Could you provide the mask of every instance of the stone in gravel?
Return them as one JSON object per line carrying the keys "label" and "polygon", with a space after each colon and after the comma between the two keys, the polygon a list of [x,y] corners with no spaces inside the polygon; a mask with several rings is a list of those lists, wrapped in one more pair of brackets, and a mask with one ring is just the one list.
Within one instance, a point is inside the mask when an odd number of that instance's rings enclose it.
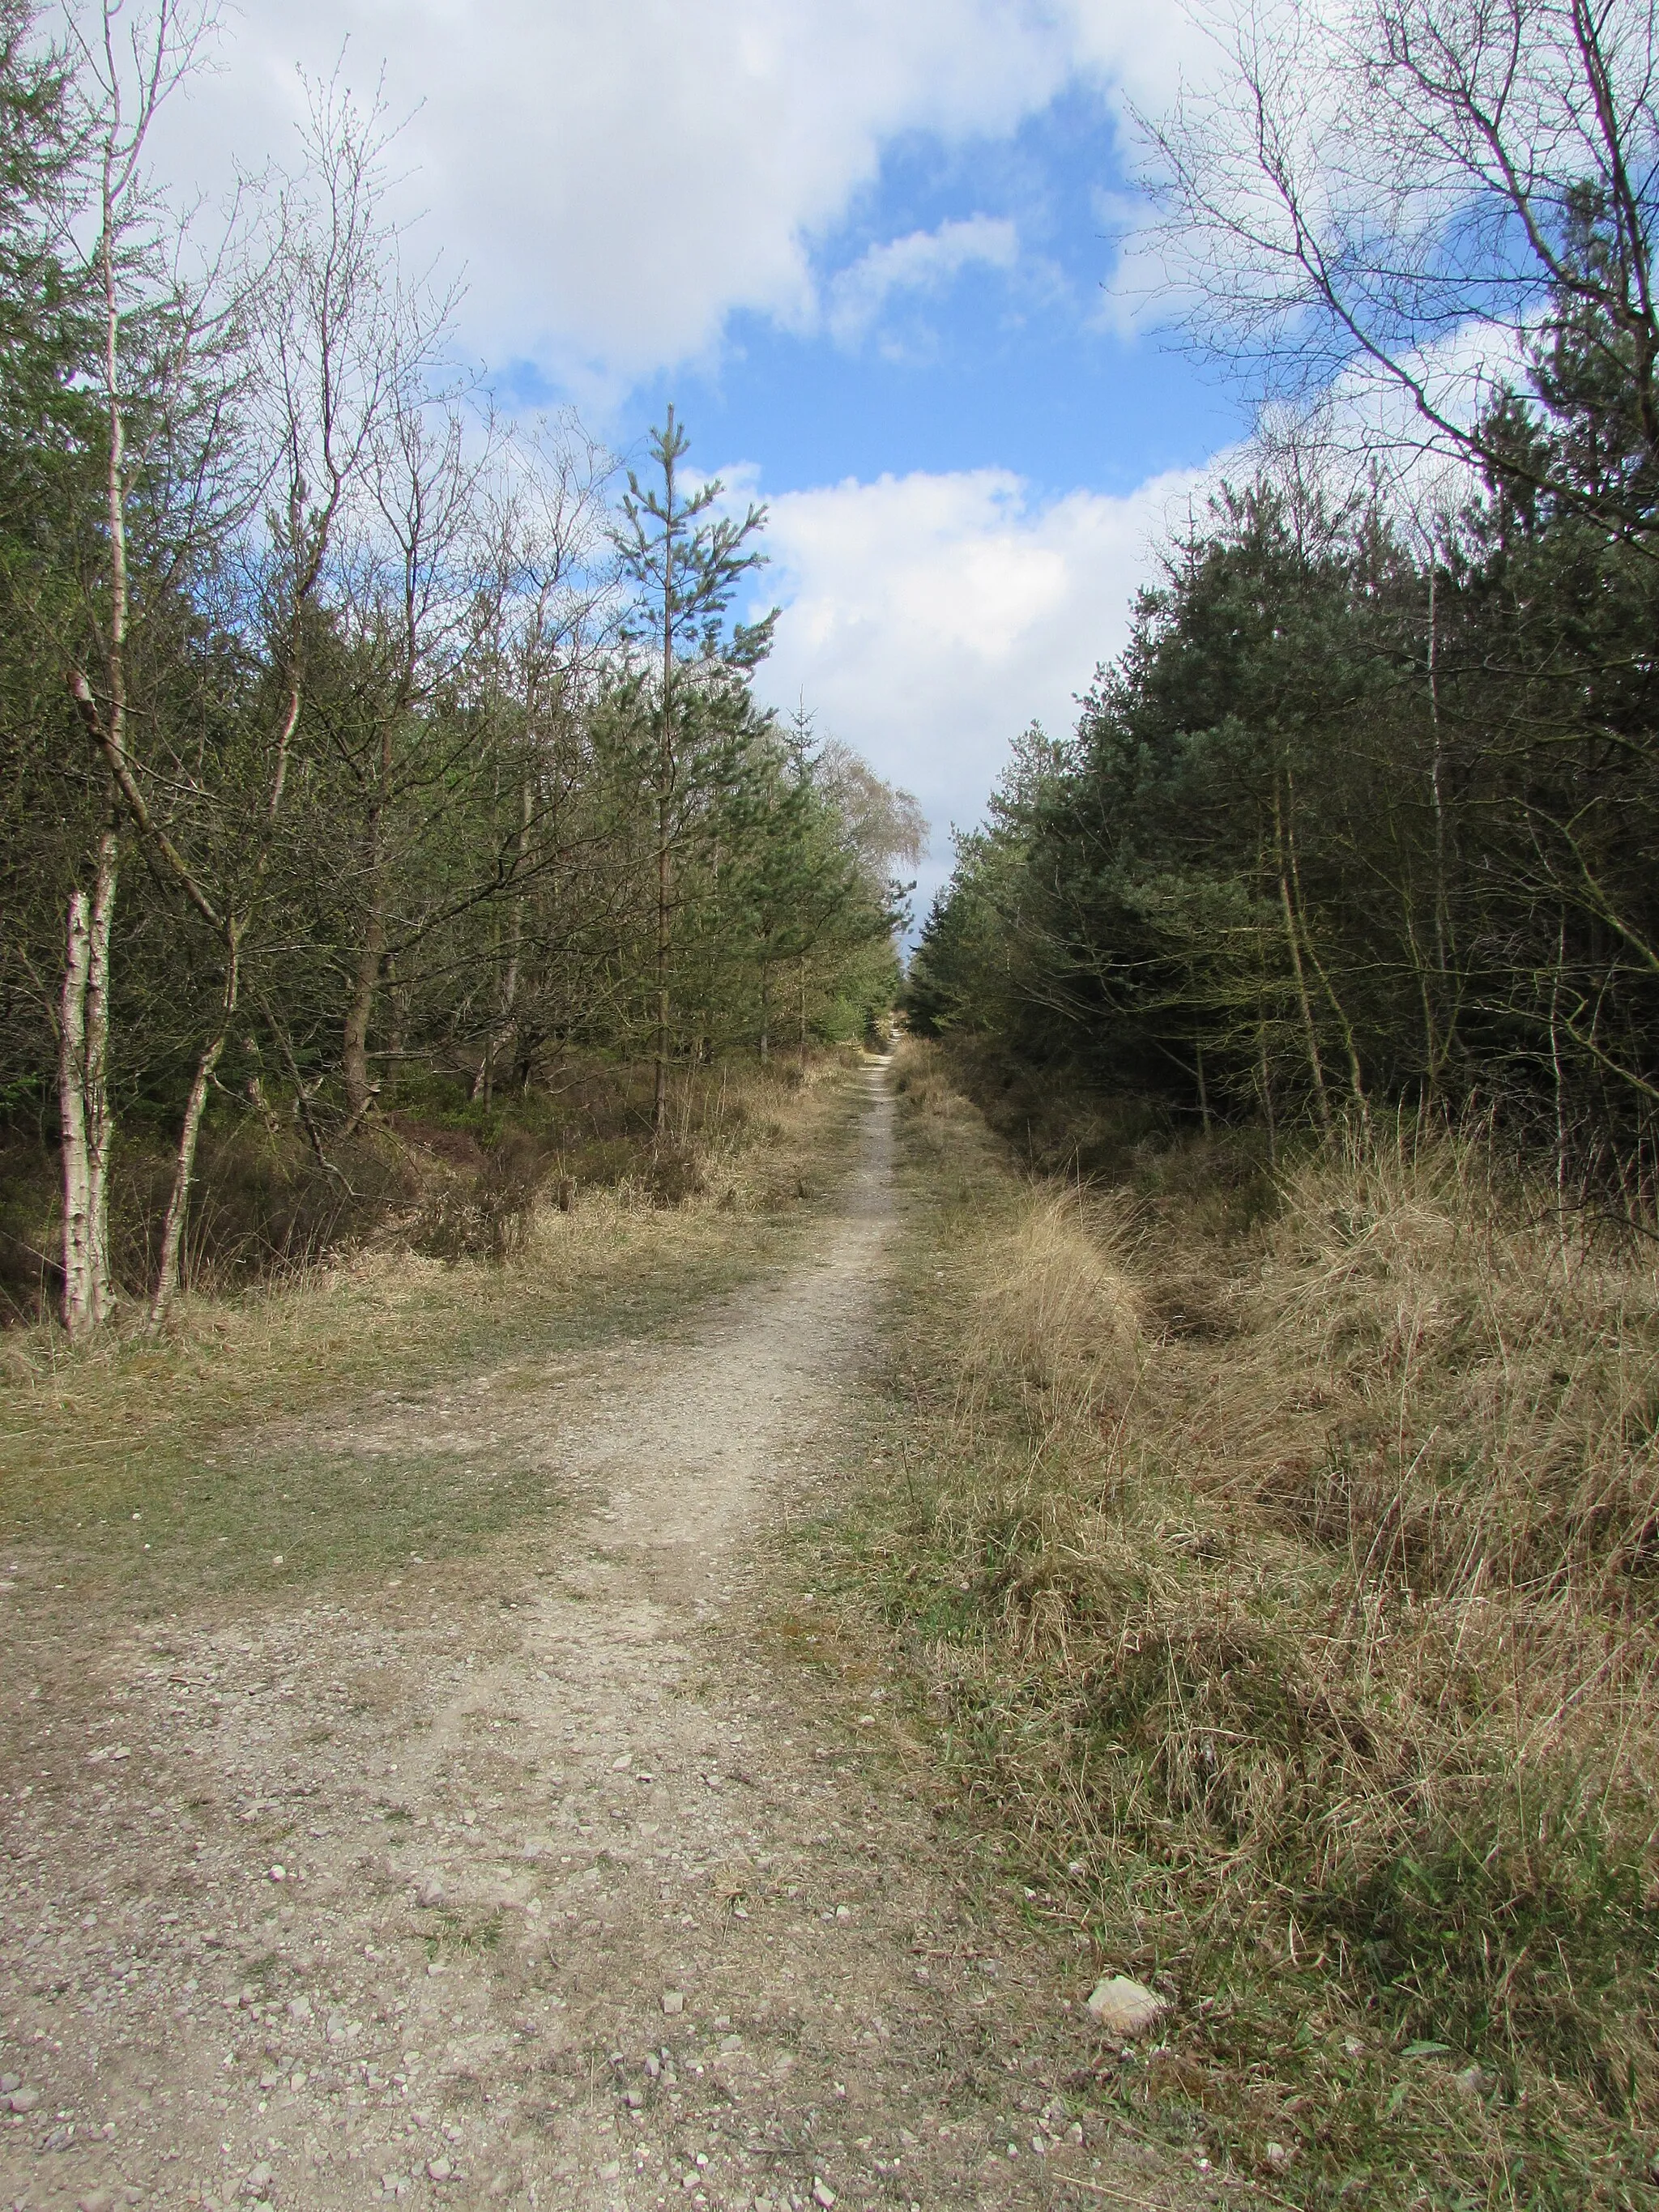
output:
{"label": "stone in gravel", "polygon": [[435,2182],[446,2181],[450,2178],[453,2170],[451,2163],[447,2157],[438,2156],[428,2161],[426,2170],[428,2178]]}
{"label": "stone in gravel", "polygon": [[101,2188],[94,2188],[87,2191],[77,2199],[76,2212],[109,2212],[115,2201],[110,2191]]}
{"label": "stone in gravel", "polygon": [[1109,2033],[1133,2036],[1150,2029],[1168,2008],[1169,2001],[1127,1976],[1115,1975],[1101,1979],[1087,2000],[1087,2008],[1102,2028]]}
{"label": "stone in gravel", "polygon": [[423,1879],[416,1889],[416,1902],[422,1909],[434,1909],[444,1903],[445,1893],[441,1883],[434,1875]]}
{"label": "stone in gravel", "polygon": [[671,2016],[683,2014],[685,2002],[684,1993],[671,1989],[663,1993],[661,2004],[664,2014]]}
{"label": "stone in gravel", "polygon": [[269,2164],[263,2162],[255,2166],[244,2178],[241,2186],[242,2194],[251,2197],[261,2196],[267,2190],[273,2178],[273,2171]]}
{"label": "stone in gravel", "polygon": [[11,2074],[0,2074],[0,2094],[8,2096],[22,2086],[21,2077]]}
{"label": "stone in gravel", "polygon": [[40,2093],[33,2087],[20,2087],[10,2091],[8,2099],[10,2109],[14,2113],[23,2114],[33,2111],[40,2102]]}
{"label": "stone in gravel", "polygon": [[813,2201],[826,2212],[837,2203],[836,2194],[821,2178],[815,2176],[811,2191]]}

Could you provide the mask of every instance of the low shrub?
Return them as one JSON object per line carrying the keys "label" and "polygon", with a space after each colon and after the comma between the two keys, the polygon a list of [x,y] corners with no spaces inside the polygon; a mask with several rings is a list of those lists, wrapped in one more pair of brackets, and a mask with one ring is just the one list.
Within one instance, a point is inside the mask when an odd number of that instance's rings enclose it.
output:
{"label": "low shrub", "polygon": [[430,1188],[407,1234],[415,1249],[450,1261],[479,1256],[500,1266],[521,1252],[528,1243],[538,1196],[552,1170],[554,1158],[544,1142],[526,1128],[503,1127],[471,1176],[447,1177]]}
{"label": "low shrub", "polygon": [[[651,1067],[574,1056],[551,1071],[549,1087],[477,1102],[459,1079],[404,1070],[387,1109],[348,1137],[319,1127],[323,1158],[288,1103],[259,1095],[254,1112],[237,1120],[234,1102],[216,1099],[202,1133],[182,1263],[186,1291],[215,1297],[359,1245],[501,1266],[525,1252],[547,1217],[609,1192],[612,1206],[781,1213],[818,1191],[848,1139],[844,1073],[859,1054],[837,1050],[806,1059],[680,1067],[673,1073],[665,1128],[653,1132]],[[19,1331],[18,1356],[57,1356],[50,1341],[33,1349],[22,1339],[32,1327],[51,1328],[60,1298],[58,1155],[40,1133],[0,1131],[0,1326]],[[122,1313],[136,1321],[149,1305],[174,1169],[171,1138],[133,1117],[118,1127],[111,1180],[111,1247]]]}

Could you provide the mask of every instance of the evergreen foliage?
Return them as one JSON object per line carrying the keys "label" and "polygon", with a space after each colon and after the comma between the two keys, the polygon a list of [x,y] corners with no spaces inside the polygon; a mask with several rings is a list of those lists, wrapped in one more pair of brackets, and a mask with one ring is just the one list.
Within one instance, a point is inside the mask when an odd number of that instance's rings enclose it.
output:
{"label": "evergreen foliage", "polygon": [[[1098,675],[1072,736],[1054,743],[1033,732],[1017,749],[984,830],[961,840],[955,877],[929,916],[910,978],[912,1016],[922,1030],[977,1032],[1015,1059],[1072,1069],[1093,1086],[1150,1096],[1172,1123],[1260,1116],[1271,1132],[1367,1115],[1377,1103],[1450,1114],[1481,1108],[1555,1153],[1564,1183],[1647,1190],[1659,1098],[1659,904],[1650,860],[1659,835],[1659,716],[1652,653],[1659,576],[1646,545],[1656,509],[1616,336],[1565,289],[1534,339],[1526,375],[1494,398],[1480,431],[1489,463],[1464,507],[1425,538],[1376,484],[1334,491],[1306,448],[1266,463],[1249,484],[1219,493],[1138,604],[1127,649]],[[1579,252],[1603,250],[1594,209],[1586,209]]]}

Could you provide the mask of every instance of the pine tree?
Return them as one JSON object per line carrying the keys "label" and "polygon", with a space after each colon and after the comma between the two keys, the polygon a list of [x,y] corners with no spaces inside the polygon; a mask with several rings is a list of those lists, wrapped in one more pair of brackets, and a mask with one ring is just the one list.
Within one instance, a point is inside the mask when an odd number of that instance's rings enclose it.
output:
{"label": "pine tree", "polygon": [[631,470],[615,541],[625,575],[640,594],[635,641],[650,641],[657,664],[654,710],[655,899],[653,1127],[660,1134],[666,1115],[666,1073],[671,1042],[671,969],[673,939],[675,855],[687,780],[689,738],[697,721],[689,694],[744,681],[769,648],[776,610],[757,624],[726,627],[725,617],[742,576],[763,565],[766,557],[752,543],[765,526],[766,510],[751,503],[742,519],[717,512],[725,488],[717,478],[683,494],[678,472],[690,441],[670,406],[664,427],[652,429],[649,449],[661,481],[647,490]]}

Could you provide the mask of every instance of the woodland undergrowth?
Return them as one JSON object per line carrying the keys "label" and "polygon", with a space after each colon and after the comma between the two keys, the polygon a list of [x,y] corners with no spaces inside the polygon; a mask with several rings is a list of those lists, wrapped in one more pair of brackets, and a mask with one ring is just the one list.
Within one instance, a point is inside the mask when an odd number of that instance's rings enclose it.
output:
{"label": "woodland undergrowth", "polygon": [[985,1817],[1018,1832],[1031,1911],[1086,1940],[1095,1964],[1149,1981],[1174,2001],[1161,2045],[1098,2053],[1099,2089],[1116,2106],[1295,2203],[1651,2204],[1659,2130],[1659,1917],[1653,1856],[1659,1733],[1653,1676],[1659,1589],[1659,1268],[1648,1245],[1582,1235],[1494,1165],[1478,1139],[1400,1128],[1306,1155],[1269,1180],[1247,1145],[1140,1148],[1115,1188],[1018,1179],[933,1045],[906,1044],[896,1068],[914,1236],[886,1385],[905,1480],[865,1499],[850,1575],[908,1654],[950,1765]]}
{"label": "woodland undergrowth", "polygon": [[[786,1140],[842,1054],[818,1050],[803,1062],[793,1053],[765,1066],[746,1060],[679,1069],[671,1085],[664,1127],[653,1130],[651,1065],[597,1055],[572,1055],[530,1085],[480,1101],[461,1078],[407,1071],[380,1113],[343,1143],[311,1141],[298,1107],[209,1121],[201,1142],[181,1272],[188,1291],[221,1299],[258,1283],[294,1280],[355,1250],[406,1250],[447,1261],[506,1259],[527,1250],[539,1212],[562,1190],[564,1204],[601,1197],[626,1207],[700,1206],[709,1200],[750,1210],[793,1200],[800,1178]],[[14,1133],[0,1144],[0,1327],[27,1326],[57,1310],[61,1286],[58,1161],[52,1146]],[[171,1148],[142,1122],[117,1136],[111,1218],[113,1269],[129,1328],[141,1323],[174,1173]]]}

